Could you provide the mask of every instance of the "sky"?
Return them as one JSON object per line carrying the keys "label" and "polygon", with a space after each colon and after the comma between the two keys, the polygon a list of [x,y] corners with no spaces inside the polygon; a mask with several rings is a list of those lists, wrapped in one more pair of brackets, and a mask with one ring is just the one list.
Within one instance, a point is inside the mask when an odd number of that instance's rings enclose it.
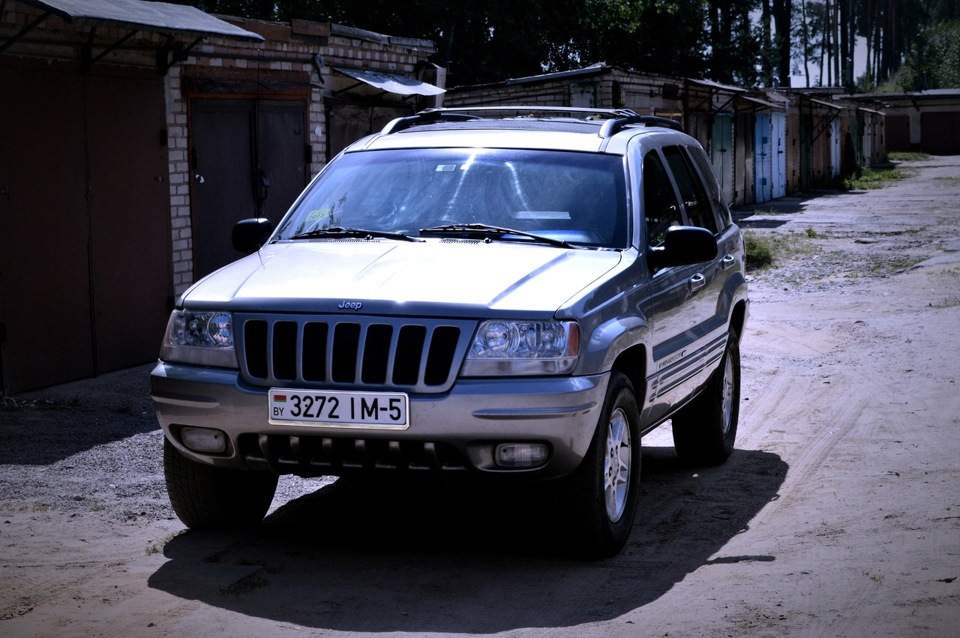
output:
{"label": "sky", "polygon": [[[854,58],[854,79],[857,80],[866,72],[867,60],[867,46],[865,38],[858,37]],[[810,86],[817,86],[817,83],[820,78],[820,63],[808,64],[810,79]],[[791,88],[803,88],[807,87],[806,78],[800,69],[800,73],[791,75]],[[824,69],[823,79],[825,83],[827,79],[826,69]]]}

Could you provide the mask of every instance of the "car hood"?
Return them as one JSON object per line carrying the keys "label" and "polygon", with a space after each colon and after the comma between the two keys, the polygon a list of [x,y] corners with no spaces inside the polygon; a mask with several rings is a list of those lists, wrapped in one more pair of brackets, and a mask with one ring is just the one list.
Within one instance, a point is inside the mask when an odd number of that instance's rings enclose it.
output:
{"label": "car hood", "polygon": [[272,244],[205,277],[184,294],[181,304],[188,307],[220,307],[242,310],[303,312],[342,312],[467,315],[493,311],[552,314],[583,290],[619,265],[621,252],[558,248],[518,243],[427,239],[416,243],[387,240],[334,240],[283,242]]}

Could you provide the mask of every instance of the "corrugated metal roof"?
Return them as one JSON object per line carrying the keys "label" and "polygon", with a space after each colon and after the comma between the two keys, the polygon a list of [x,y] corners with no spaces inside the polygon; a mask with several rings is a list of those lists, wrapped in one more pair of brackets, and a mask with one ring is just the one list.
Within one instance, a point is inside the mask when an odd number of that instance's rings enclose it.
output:
{"label": "corrugated metal roof", "polygon": [[264,41],[260,35],[245,30],[193,7],[160,2],[149,2],[142,0],[20,0],[25,3],[54,14],[73,24],[93,26],[105,25],[172,34],[183,33],[199,36],[213,36],[258,41]]}

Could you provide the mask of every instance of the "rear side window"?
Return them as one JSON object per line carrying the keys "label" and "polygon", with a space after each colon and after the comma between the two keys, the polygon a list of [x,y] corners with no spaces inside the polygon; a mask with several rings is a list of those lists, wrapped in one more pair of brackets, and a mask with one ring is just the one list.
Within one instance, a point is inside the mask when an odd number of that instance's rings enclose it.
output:
{"label": "rear side window", "polygon": [[657,152],[653,150],[648,152],[643,159],[642,178],[644,193],[644,207],[647,231],[647,243],[651,246],[657,246],[662,243],[664,234],[670,226],[683,224],[681,210],[672,184],[665,168]]}
{"label": "rear side window", "polygon": [[669,146],[663,148],[664,155],[678,186],[688,218],[688,224],[706,229],[716,234],[718,230],[717,223],[711,203],[701,179],[693,167],[692,163],[684,149],[677,146]]}
{"label": "rear side window", "polygon": [[721,225],[724,229],[732,223],[730,212],[728,207],[724,202],[720,186],[713,167],[703,150],[697,147],[689,146],[687,150],[698,168],[706,186],[713,207],[719,220],[721,220]]}

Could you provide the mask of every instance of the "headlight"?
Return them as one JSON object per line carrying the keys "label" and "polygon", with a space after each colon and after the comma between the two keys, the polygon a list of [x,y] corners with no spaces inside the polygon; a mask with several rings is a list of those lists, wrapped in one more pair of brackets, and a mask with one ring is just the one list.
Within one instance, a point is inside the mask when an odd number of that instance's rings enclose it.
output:
{"label": "headlight", "polygon": [[199,312],[184,310],[175,310],[170,317],[161,351],[161,359],[167,361],[219,367],[238,368],[235,350],[232,314],[223,312]]}
{"label": "headlight", "polygon": [[545,321],[519,321],[489,320],[481,323],[476,332],[463,369],[464,376],[553,375],[569,373],[576,365],[580,349],[579,328],[575,322]]}

